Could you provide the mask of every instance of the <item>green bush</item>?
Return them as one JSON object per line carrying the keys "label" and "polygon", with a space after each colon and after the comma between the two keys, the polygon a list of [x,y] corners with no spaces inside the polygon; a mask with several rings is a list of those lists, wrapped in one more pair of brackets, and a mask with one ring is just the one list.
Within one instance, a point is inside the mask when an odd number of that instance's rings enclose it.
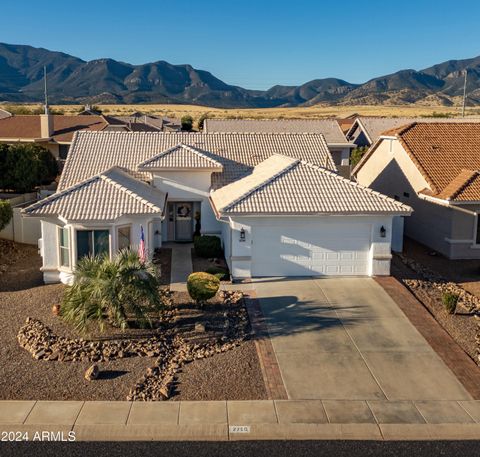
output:
{"label": "green bush", "polygon": [[12,218],[13,216],[13,210],[9,201],[5,200],[0,200],[0,231],[4,229],[8,224]]}
{"label": "green bush", "polygon": [[220,238],[216,236],[203,235],[194,238],[194,249],[197,256],[207,258],[218,257],[222,256],[221,242]]}
{"label": "green bush", "polygon": [[227,269],[217,266],[213,266],[206,269],[206,272],[215,276],[220,280],[228,280],[229,278],[229,274]]}
{"label": "green bush", "polygon": [[52,182],[56,177],[58,173],[58,168],[56,160],[48,150],[41,146],[32,144],[0,144],[0,189],[11,190],[17,192],[27,192],[33,190],[36,186]]}
{"label": "green bush", "polygon": [[350,158],[350,163],[352,167],[354,167],[359,163],[363,156],[366,152],[368,148],[364,146],[363,147],[359,147],[352,150]]}
{"label": "green bush", "polygon": [[182,130],[187,131],[188,131],[192,130],[193,124],[193,120],[192,116],[188,115],[186,115],[181,118],[181,126]]}
{"label": "green bush", "polygon": [[199,131],[202,131],[204,128],[204,123],[208,116],[206,113],[203,113],[199,118],[197,122],[197,127]]}
{"label": "green bush", "polygon": [[446,309],[449,314],[453,314],[455,313],[457,304],[459,299],[459,295],[454,293],[448,292],[443,292],[442,295],[442,301],[445,306]]}
{"label": "green bush", "polygon": [[205,272],[199,272],[190,274],[187,280],[187,289],[190,296],[198,305],[209,299],[215,296],[220,286],[220,280],[215,276]]}

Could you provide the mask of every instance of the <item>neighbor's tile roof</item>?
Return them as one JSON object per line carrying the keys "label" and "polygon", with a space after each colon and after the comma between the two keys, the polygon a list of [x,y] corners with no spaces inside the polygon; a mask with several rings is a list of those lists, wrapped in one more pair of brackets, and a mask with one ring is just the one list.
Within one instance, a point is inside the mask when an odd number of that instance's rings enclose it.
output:
{"label": "neighbor's tile roof", "polygon": [[[273,154],[277,153],[292,156],[335,171],[336,169],[324,137],[318,134],[252,134],[240,133],[236,134],[173,132],[144,133],[132,132],[89,132],[83,131],[77,133],[70,149],[59,183],[59,190],[69,187],[115,165],[126,169],[134,173],[141,163],[181,143],[194,147],[206,155],[223,165],[222,173],[212,173],[212,188],[215,189],[234,181],[250,173],[255,166]],[[148,179],[149,175],[143,174],[144,178]]]}
{"label": "neighbor's tile roof", "polygon": [[[71,142],[75,132],[79,130],[85,130],[96,131],[101,130],[107,126],[107,123],[102,116],[88,115],[52,115],[54,132],[52,136],[55,141],[60,142]],[[41,139],[41,130],[40,115],[15,115],[0,120],[0,139],[24,140]]]}
{"label": "neighbor's tile roof", "polygon": [[22,210],[25,215],[42,217],[49,216],[62,217],[69,221],[82,221],[87,220],[112,221],[123,215],[144,214],[161,214],[165,203],[166,195],[157,189],[136,179],[116,166],[52,195]]}
{"label": "neighbor's tile roof", "polygon": [[211,194],[211,198],[218,213],[224,214],[358,214],[378,213],[382,212],[392,214],[407,214],[411,212],[411,208],[404,204],[344,178],[333,172],[300,160],[278,155],[274,155],[254,168],[251,175],[215,191]]}
{"label": "neighbor's tile roof", "polygon": [[[423,193],[442,199],[460,201],[480,201],[480,182],[478,178],[478,170],[480,170],[480,122],[440,122],[436,123],[426,122],[418,122],[390,131],[389,135],[396,136],[415,165],[429,185],[430,190]],[[355,175],[366,162],[367,162],[380,142],[370,149],[354,170]]]}
{"label": "neighbor's tile roof", "polygon": [[348,138],[359,126],[367,135],[371,143],[375,143],[381,135],[388,135],[392,134],[392,131],[414,122],[425,123],[451,123],[480,122],[480,118],[443,118],[416,118],[400,117],[396,118],[380,117],[358,117],[347,134]]}
{"label": "neighbor's tile roof", "polygon": [[138,169],[145,171],[163,169],[212,169],[220,171],[224,168],[221,163],[194,147],[183,144],[179,144],[145,161],[138,165]]}
{"label": "neighbor's tile roof", "polygon": [[261,119],[257,120],[251,119],[206,119],[204,123],[204,132],[210,132],[239,133],[243,132],[248,133],[320,133],[324,135],[327,143],[347,143],[345,136],[340,127],[336,119]]}

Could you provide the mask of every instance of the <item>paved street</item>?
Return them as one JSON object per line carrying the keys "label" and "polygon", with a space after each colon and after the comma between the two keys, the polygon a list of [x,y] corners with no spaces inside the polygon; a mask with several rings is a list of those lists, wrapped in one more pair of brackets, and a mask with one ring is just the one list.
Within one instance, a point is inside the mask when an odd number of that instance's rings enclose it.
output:
{"label": "paved street", "polygon": [[[337,416],[342,414],[342,408],[350,412],[353,406],[358,409],[360,416],[368,413],[378,401],[393,401],[470,400],[471,396],[384,290],[371,278],[348,278],[310,279],[258,280],[254,284],[267,324],[289,399],[323,399],[327,415]],[[396,408],[399,414],[414,415],[418,408],[406,412],[404,404]],[[346,400],[358,402],[347,404]]]}

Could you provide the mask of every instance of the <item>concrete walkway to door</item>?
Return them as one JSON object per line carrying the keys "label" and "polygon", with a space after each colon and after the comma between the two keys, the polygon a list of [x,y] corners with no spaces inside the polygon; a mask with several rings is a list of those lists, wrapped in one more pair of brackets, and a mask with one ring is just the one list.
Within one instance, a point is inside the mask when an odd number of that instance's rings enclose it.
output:
{"label": "concrete walkway to door", "polygon": [[472,397],[385,291],[372,278],[343,278],[321,279],[308,278],[304,279],[258,279],[253,284],[260,302],[289,399],[302,400],[321,399],[332,414],[341,414],[342,408],[358,407],[360,411],[381,401],[402,409],[413,401],[418,402],[471,400]]}
{"label": "concrete walkway to door", "polygon": [[164,245],[164,246],[172,249],[171,279],[170,290],[173,291],[186,291],[186,282],[188,277],[193,271],[191,252],[193,245],[192,243],[169,243]]}

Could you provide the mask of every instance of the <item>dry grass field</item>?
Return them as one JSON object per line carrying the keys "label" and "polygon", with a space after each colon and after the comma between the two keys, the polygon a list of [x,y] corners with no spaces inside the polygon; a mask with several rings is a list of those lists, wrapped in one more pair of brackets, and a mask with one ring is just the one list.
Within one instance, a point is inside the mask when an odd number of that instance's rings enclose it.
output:
{"label": "dry grass field", "polygon": [[[460,112],[460,107],[430,106],[413,104],[392,106],[388,105],[324,106],[282,108],[238,109],[228,109],[191,105],[156,104],[140,105],[98,105],[104,114],[119,115],[127,115],[136,111],[140,111],[146,113],[179,118],[186,114],[191,115],[196,121],[203,113],[209,117],[226,118],[251,118],[255,119],[302,118],[306,119],[310,118],[345,117],[355,113],[367,116],[384,116],[407,117],[433,116],[440,115],[458,116]],[[77,113],[83,109],[83,105],[53,105],[52,109],[59,110],[68,115]],[[467,115],[480,115],[480,107],[467,107]],[[29,109],[37,109],[42,107],[41,105],[21,105]]]}

